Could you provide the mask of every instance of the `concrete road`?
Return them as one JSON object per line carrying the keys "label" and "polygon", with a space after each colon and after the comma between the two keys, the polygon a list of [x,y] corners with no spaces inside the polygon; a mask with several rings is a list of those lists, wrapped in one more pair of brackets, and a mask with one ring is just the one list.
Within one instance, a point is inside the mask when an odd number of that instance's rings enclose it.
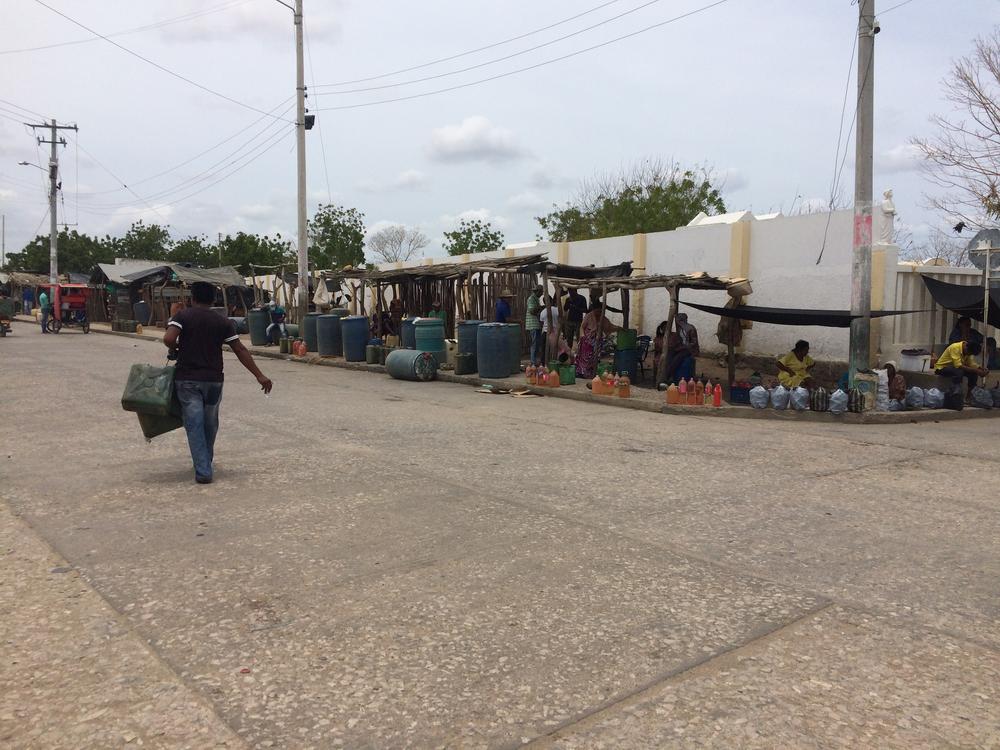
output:
{"label": "concrete road", "polygon": [[44,337],[21,324],[0,345],[3,561],[0,576],[0,743],[16,747],[514,747],[995,747],[1000,746],[1000,505],[995,488],[1000,449],[993,419],[920,425],[856,427],[666,416],[558,400],[481,395],[466,386],[396,382],[386,377],[275,361],[261,363],[277,385],[268,400],[229,354],[215,485],[196,487],[181,432],[144,443],[134,416],[120,410],[119,399],[129,364],[163,360],[158,344],[76,332]]}

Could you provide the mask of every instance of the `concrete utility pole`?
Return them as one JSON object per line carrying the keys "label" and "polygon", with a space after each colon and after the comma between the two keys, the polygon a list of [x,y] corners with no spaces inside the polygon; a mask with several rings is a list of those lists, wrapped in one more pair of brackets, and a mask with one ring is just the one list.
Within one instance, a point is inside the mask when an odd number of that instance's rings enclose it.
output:
{"label": "concrete utility pole", "polygon": [[[28,123],[28,127],[49,129],[51,134],[50,139],[37,138],[39,144],[49,144],[51,148],[48,168],[50,184],[49,199],[50,234],[50,261],[49,282],[54,285],[58,284],[58,240],[57,217],[57,199],[60,186],[58,175],[58,145],[66,146],[66,140],[58,136],[58,130],[78,130],[77,125],[58,125],[56,120],[52,119],[49,123],[34,124]],[[58,316],[60,309],[58,286],[52,286],[50,303]]]}
{"label": "concrete utility pole", "polygon": [[304,64],[303,19],[303,0],[295,0],[294,19],[296,42],[296,104],[297,178],[297,212],[298,234],[297,250],[298,266],[298,288],[299,292],[298,311],[299,323],[302,325],[308,309],[308,238],[306,204],[307,197],[306,172],[305,134],[306,126]]}
{"label": "concrete utility pole", "polygon": [[857,317],[852,320],[850,332],[850,351],[849,372],[852,385],[857,371],[870,368],[871,295],[872,277],[871,261],[872,241],[873,145],[874,70],[874,36],[879,30],[875,18],[875,0],[859,0],[858,49],[858,99],[857,112],[854,222],[853,243],[851,313]]}

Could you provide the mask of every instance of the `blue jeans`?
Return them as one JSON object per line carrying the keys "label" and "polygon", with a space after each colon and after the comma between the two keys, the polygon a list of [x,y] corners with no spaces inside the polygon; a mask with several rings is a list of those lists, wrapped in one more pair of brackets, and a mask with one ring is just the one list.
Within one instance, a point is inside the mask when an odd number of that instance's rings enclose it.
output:
{"label": "blue jeans", "polygon": [[544,334],[540,328],[528,331],[530,339],[530,363],[533,365],[541,364],[541,359],[544,352]]}
{"label": "blue jeans", "polygon": [[41,308],[41,329],[43,333],[47,332],[47,325],[49,317],[49,306],[45,306]]}
{"label": "blue jeans", "polygon": [[219,411],[223,388],[223,383],[180,380],[175,382],[176,394],[181,405],[182,417],[197,478],[211,479],[213,475],[212,464],[214,457],[214,445],[219,426]]}

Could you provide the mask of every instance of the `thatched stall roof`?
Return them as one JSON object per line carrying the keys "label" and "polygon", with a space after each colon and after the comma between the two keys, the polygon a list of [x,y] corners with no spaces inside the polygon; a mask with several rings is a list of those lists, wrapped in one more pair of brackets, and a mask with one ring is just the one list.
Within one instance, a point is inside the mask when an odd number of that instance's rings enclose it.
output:
{"label": "thatched stall roof", "polygon": [[461,263],[452,263],[414,266],[396,269],[347,269],[337,272],[345,278],[384,284],[398,283],[416,279],[460,279],[469,273],[490,272],[516,273],[523,272],[521,266],[529,266],[545,260],[546,254],[535,255],[506,258],[483,259]]}
{"label": "thatched stall roof", "polygon": [[625,290],[632,291],[657,288],[670,290],[691,289],[725,291],[734,290],[739,292],[739,297],[750,293],[748,280],[744,278],[737,278],[721,276],[716,277],[704,272],[697,272],[688,274],[653,275],[623,278],[597,278],[583,279],[566,276],[549,276],[550,281],[563,287],[581,289],[605,289],[609,291]]}

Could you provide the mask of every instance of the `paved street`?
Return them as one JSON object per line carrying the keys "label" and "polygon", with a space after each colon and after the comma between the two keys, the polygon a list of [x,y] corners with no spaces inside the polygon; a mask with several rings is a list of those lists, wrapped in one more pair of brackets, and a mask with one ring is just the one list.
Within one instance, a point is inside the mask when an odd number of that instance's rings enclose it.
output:
{"label": "paved street", "polygon": [[196,487],[181,431],[144,443],[135,417],[118,404],[130,363],[163,361],[162,345],[76,331],[47,337],[20,323],[0,344],[2,507],[0,514],[0,745],[16,747],[512,747],[527,743],[556,748],[747,747],[1000,747],[1000,503],[995,486],[1000,450],[996,420],[889,426],[853,426],[667,416],[562,400],[484,395],[461,385],[400,383],[383,376],[270,360],[260,362],[276,386],[268,399],[229,354],[215,484]]}

